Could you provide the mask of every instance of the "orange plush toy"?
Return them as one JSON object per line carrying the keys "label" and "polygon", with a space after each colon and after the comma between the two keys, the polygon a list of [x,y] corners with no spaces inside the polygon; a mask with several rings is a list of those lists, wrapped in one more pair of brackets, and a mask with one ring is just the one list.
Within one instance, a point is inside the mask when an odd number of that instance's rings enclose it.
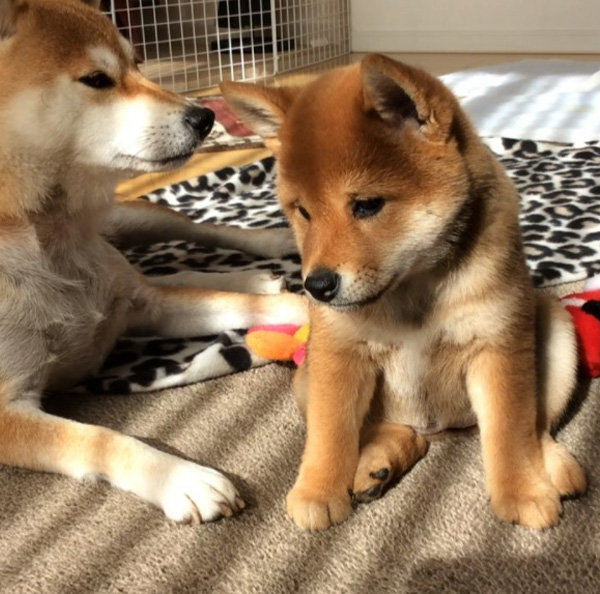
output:
{"label": "orange plush toy", "polygon": [[249,348],[257,355],[263,358],[276,361],[292,361],[298,366],[303,362],[306,354],[306,345],[309,334],[309,326],[285,325],[265,325],[253,327],[247,331],[246,342]]}
{"label": "orange plush toy", "polygon": [[[577,332],[582,367],[591,378],[600,377],[600,274],[589,279],[585,284],[582,292],[568,295],[560,300],[571,315]],[[309,334],[309,326],[287,325],[264,325],[254,327],[249,330],[246,339],[249,348],[257,355],[265,359],[277,361],[292,361],[298,366],[304,361],[306,354],[306,345]]]}

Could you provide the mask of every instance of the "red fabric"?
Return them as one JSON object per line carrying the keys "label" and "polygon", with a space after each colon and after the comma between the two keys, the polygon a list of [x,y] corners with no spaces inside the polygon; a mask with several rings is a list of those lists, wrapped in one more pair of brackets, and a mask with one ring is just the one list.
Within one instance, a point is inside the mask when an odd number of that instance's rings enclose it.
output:
{"label": "red fabric", "polygon": [[[566,305],[566,309],[571,315],[577,332],[581,358],[587,372],[593,378],[600,377],[600,320],[593,315],[584,311],[579,307],[572,305]],[[590,299],[596,299],[600,300],[600,291],[592,291],[587,293],[582,293],[570,295],[563,299],[576,298],[585,299],[586,301]]]}

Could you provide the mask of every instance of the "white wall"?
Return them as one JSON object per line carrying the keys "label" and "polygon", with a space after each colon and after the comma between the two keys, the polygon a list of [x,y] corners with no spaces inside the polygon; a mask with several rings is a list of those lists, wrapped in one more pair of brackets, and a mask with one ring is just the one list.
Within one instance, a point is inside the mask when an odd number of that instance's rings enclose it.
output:
{"label": "white wall", "polygon": [[600,52],[600,0],[351,0],[352,50],[358,52],[370,51],[399,52],[556,52],[577,53]]}

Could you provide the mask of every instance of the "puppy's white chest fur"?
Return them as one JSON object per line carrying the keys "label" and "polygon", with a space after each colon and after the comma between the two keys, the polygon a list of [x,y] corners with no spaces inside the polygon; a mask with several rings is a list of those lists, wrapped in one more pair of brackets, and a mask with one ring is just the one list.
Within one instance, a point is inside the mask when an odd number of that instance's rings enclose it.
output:
{"label": "puppy's white chest fur", "polygon": [[368,343],[368,348],[380,371],[382,380],[374,402],[373,412],[389,421],[408,425],[423,433],[433,433],[449,428],[467,427],[475,423],[475,417],[466,393],[462,361],[456,346],[446,341],[441,329],[424,326],[420,328],[404,325],[383,331],[378,341],[372,336]]}

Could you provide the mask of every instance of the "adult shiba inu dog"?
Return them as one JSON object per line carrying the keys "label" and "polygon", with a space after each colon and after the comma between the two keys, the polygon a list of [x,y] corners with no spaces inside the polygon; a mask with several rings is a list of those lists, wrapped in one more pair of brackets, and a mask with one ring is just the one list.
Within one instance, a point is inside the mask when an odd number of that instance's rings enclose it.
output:
{"label": "adult shiba inu dog", "polygon": [[[134,173],[165,170],[185,162],[210,131],[214,115],[147,81],[138,71],[131,46],[99,11],[74,0],[0,0],[0,463],[79,477],[99,477],[162,508],[168,517],[177,521],[209,521],[236,511],[244,505],[233,485],[220,473],[154,449],[137,440],[111,430],[51,416],[40,409],[40,397],[45,390],[61,390],[98,369],[119,335],[127,332],[172,337],[195,336],[253,324],[305,317],[303,300],[295,295],[252,295],[203,289],[195,285],[219,283],[197,273],[145,280],[102,236],[109,233],[120,243],[179,238],[266,252],[284,247],[284,234],[254,234],[197,225],[164,209],[127,204],[113,209],[113,192],[117,178]],[[257,291],[280,292],[269,279],[242,276],[217,276],[224,289],[231,290],[252,281]]]}
{"label": "adult shiba inu dog", "polygon": [[333,70],[302,88],[270,88],[226,82],[221,87],[233,108],[262,136],[278,157],[279,197],[293,227],[301,251],[304,289],[311,295],[311,331],[306,362],[297,372],[294,391],[307,419],[306,445],[297,481],[287,499],[287,509],[295,524],[315,531],[343,521],[352,512],[350,490],[360,502],[380,496],[383,486],[417,462],[428,449],[422,433],[479,424],[487,486],[494,512],[502,519],[539,529],[558,523],[562,496],[584,493],[587,478],[575,458],[549,434],[562,415],[575,383],[576,343],[569,317],[559,305],[535,295],[526,267],[518,221],[518,194],[498,162],[480,140],[453,95],[441,82],[424,72],[379,55],[369,55],[359,64]]}

